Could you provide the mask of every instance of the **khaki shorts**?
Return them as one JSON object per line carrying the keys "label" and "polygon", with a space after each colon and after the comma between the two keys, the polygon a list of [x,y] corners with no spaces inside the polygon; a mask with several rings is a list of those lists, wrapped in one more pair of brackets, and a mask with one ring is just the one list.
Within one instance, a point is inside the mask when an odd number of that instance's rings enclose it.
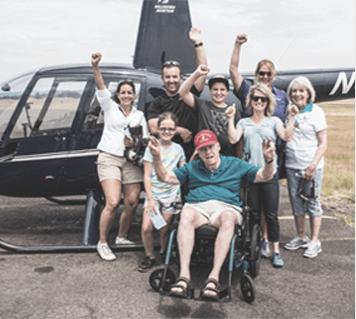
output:
{"label": "khaki shorts", "polygon": [[127,161],[126,157],[122,156],[117,156],[103,152],[100,152],[98,158],[98,164],[97,168],[98,172],[99,180],[101,182],[107,179],[115,179],[119,180],[124,184],[140,183],[143,182],[143,172],[142,168],[137,166],[132,163]]}
{"label": "khaki shorts", "polygon": [[195,209],[203,215],[208,218],[209,222],[210,226],[211,225],[215,222],[218,217],[222,212],[227,210],[235,212],[236,216],[237,216],[238,224],[241,225],[242,221],[242,214],[241,216],[242,208],[237,206],[236,206],[217,200],[209,200],[204,202],[198,203],[186,203],[183,208],[184,209],[190,207]]}

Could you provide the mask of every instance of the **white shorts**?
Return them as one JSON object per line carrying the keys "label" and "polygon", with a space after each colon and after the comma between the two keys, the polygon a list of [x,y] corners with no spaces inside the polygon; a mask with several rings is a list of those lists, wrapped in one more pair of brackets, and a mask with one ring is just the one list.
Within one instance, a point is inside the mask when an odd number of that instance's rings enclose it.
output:
{"label": "white shorts", "polygon": [[229,210],[235,212],[236,216],[237,216],[238,224],[241,225],[242,221],[242,208],[237,206],[232,205],[218,200],[208,200],[208,201],[197,203],[186,203],[182,209],[190,207],[195,209],[201,213],[203,215],[208,218],[210,226],[211,225],[212,225],[218,217],[223,211]]}

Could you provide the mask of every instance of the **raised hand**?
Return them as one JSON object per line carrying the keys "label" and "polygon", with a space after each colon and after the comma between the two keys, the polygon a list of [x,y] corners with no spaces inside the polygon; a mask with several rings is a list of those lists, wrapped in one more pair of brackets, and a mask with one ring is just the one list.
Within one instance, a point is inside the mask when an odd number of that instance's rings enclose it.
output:
{"label": "raised hand", "polygon": [[240,45],[246,42],[247,42],[248,38],[247,34],[241,34],[237,35],[235,43]]}
{"label": "raised hand", "polygon": [[207,75],[210,71],[209,67],[205,65],[201,65],[203,64],[199,65],[195,72],[199,75],[197,76],[200,76]]}
{"label": "raised hand", "polygon": [[201,31],[194,27],[193,26],[190,30],[189,35],[190,40],[195,44],[201,43],[202,41]]}
{"label": "raised hand", "polygon": [[269,140],[263,139],[262,147],[263,151],[263,155],[266,162],[273,160],[275,152],[275,147],[270,138]]}
{"label": "raised hand", "polygon": [[234,103],[233,105],[227,108],[225,112],[225,116],[226,115],[228,119],[234,118],[235,112],[236,114],[236,108]]}
{"label": "raised hand", "polygon": [[299,109],[293,104],[291,103],[288,105],[290,117],[291,115],[292,117],[299,113]]}
{"label": "raised hand", "polygon": [[92,64],[93,66],[97,66],[101,60],[102,58],[102,54],[98,52],[99,53],[93,53],[92,56]]}
{"label": "raised hand", "polygon": [[157,138],[153,137],[148,137],[149,141],[148,146],[151,152],[152,156],[159,157],[160,155],[160,144]]}

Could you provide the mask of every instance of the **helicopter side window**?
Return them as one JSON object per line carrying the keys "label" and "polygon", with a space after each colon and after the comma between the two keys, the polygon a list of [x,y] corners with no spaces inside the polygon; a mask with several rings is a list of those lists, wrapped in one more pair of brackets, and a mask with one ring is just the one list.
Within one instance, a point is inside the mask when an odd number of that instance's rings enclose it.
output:
{"label": "helicopter side window", "polygon": [[[102,110],[99,103],[95,96],[94,97],[89,107],[83,126],[82,130],[102,129],[104,124],[104,119]],[[137,108],[139,100],[141,86],[141,82],[135,80],[134,82],[136,94],[134,99],[133,106]],[[107,87],[112,94],[114,95],[120,81],[110,81],[107,85]]]}
{"label": "helicopter side window", "polygon": [[4,132],[7,125],[17,105],[19,100],[33,75],[33,71],[20,77],[18,77],[6,83],[1,85],[0,98],[0,138]]}
{"label": "helicopter side window", "polygon": [[42,78],[38,80],[24,106],[11,134],[10,138],[21,138],[42,135],[46,135],[66,132],[70,130],[78,105],[87,81],[78,81],[69,79],[51,78]]}

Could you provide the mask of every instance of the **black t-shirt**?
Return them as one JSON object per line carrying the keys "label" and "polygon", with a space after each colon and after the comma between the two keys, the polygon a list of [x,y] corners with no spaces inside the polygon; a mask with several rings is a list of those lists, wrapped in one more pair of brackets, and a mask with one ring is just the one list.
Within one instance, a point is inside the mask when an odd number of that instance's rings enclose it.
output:
{"label": "black t-shirt", "polygon": [[[197,117],[198,121],[198,132],[202,130],[211,130],[216,134],[221,147],[220,154],[227,156],[236,156],[236,144],[231,144],[229,141],[227,132],[228,130],[228,119],[225,113],[226,110],[229,106],[223,108],[217,107],[210,101],[204,100],[194,97],[195,101],[194,108],[193,110]],[[237,123],[241,116],[240,112],[236,110],[234,122],[235,127]]]}
{"label": "black t-shirt", "polygon": [[[181,145],[184,149],[187,162],[189,160],[194,151],[194,138],[197,132],[197,118],[193,111],[191,107],[184,103],[178,93],[174,96],[168,96],[166,93],[153,100],[148,108],[147,113],[147,120],[158,118],[158,116],[164,112],[170,112],[174,114],[178,119],[178,126],[183,127],[187,129],[192,132],[192,140],[188,143],[184,143],[182,138],[178,134],[174,136],[173,141]],[[191,90],[192,93],[197,96],[200,96],[200,92],[193,86]]]}

